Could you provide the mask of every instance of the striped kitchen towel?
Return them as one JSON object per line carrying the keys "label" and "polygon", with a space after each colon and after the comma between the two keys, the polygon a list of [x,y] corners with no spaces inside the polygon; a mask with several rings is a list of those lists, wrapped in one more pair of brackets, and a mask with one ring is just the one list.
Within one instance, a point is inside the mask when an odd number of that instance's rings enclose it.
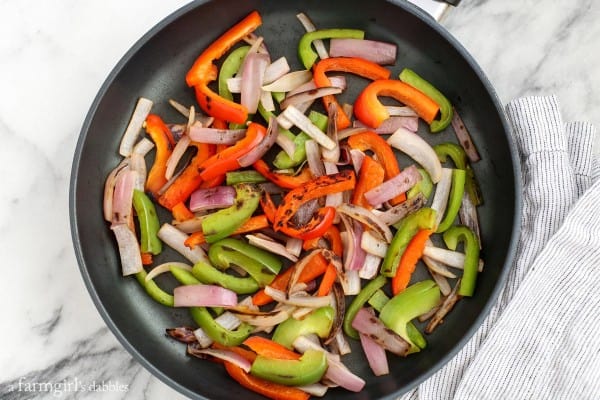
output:
{"label": "striped kitchen towel", "polygon": [[593,125],[583,122],[563,123],[556,96],[518,98],[507,105],[506,112],[513,129],[514,140],[518,147],[522,171],[523,210],[516,256],[505,286],[492,310],[480,328],[463,349],[443,368],[413,391],[405,395],[402,399],[512,399],[600,399],[600,306],[600,167],[600,159],[592,153],[596,133]]}

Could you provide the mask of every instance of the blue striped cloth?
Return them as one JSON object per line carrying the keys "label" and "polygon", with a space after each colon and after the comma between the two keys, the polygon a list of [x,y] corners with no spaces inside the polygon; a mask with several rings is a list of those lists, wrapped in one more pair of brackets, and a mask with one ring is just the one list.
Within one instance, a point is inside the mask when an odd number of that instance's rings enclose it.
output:
{"label": "blue striped cloth", "polygon": [[596,133],[595,128],[587,122],[563,123],[556,96],[518,98],[507,105],[506,114],[513,128],[513,136],[518,148],[522,167],[523,201],[522,228],[515,259],[505,287],[488,317],[466,346],[443,368],[417,388],[405,395],[402,399],[478,399],[600,399],[600,247],[600,159],[592,153]]}

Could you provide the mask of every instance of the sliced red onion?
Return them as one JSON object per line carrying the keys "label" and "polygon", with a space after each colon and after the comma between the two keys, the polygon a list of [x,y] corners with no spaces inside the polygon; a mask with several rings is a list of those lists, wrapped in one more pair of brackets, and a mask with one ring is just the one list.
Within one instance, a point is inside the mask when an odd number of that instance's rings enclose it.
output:
{"label": "sliced red onion", "polygon": [[231,290],[222,287],[217,285],[200,284],[188,285],[179,286],[174,289],[174,307],[222,307],[235,306],[237,303],[237,294]]}
{"label": "sliced red onion", "polygon": [[276,254],[280,255],[294,262],[298,261],[298,257],[288,251],[285,246],[280,243],[262,238],[256,235],[250,235],[245,235],[251,245],[261,248],[270,252]]}
{"label": "sliced red onion", "polygon": [[376,206],[385,202],[407,191],[422,179],[422,177],[417,168],[413,164],[403,170],[397,175],[385,181],[376,187],[368,191],[364,195],[365,199],[373,206]]}
{"label": "sliced red onion", "polygon": [[411,108],[407,106],[385,106],[385,107],[388,112],[390,116],[415,117],[418,117],[418,114]]}
{"label": "sliced red onion", "polygon": [[143,270],[140,248],[138,241],[134,232],[125,224],[117,224],[110,227],[113,232],[117,241],[123,277],[124,276],[135,274]]}
{"label": "sliced red onion", "polygon": [[318,397],[324,397],[326,394],[329,388],[327,385],[325,385],[318,383],[314,384],[298,386],[297,387],[297,388],[313,396]]}
{"label": "sliced red onion", "polygon": [[344,334],[343,330],[341,330],[335,335],[334,340],[331,344],[332,347],[333,345],[337,354],[342,355],[350,354],[352,351],[349,343]]}
{"label": "sliced red onion", "polygon": [[257,53],[255,52],[266,54],[270,54],[264,42],[264,37],[256,35],[255,33],[251,32],[242,39],[245,42],[251,45],[249,52]]}
{"label": "sliced red onion", "polygon": [[194,264],[200,261],[209,262],[208,258],[200,246],[196,246],[193,250],[187,247],[184,243],[189,236],[168,223],[164,223],[160,228],[157,235],[163,242],[172,248]]}
{"label": "sliced red onion", "polygon": [[247,373],[250,372],[251,366],[251,362],[242,356],[230,350],[222,349],[212,349],[214,348],[199,349],[201,348],[189,350],[188,346],[188,352],[194,356],[201,355],[207,355],[234,364],[239,367]]}
{"label": "sliced red onion", "polygon": [[132,205],[133,193],[137,177],[137,172],[128,168],[127,170],[122,170],[117,176],[115,184],[112,207],[112,218],[111,220],[113,224],[127,224],[132,213]]}
{"label": "sliced red onion", "polygon": [[407,355],[411,347],[408,342],[394,332],[386,327],[380,319],[375,316],[372,310],[365,308],[361,308],[356,315],[352,322],[352,327],[363,334],[368,336],[381,346],[386,350],[392,353],[403,357]]}
{"label": "sliced red onion", "polygon": [[202,230],[202,217],[196,217],[180,222],[174,220],[174,226],[179,230],[184,233],[189,234]]}
{"label": "sliced red onion", "polygon": [[[337,193],[329,194],[326,196],[325,203],[326,206],[336,207],[340,206],[343,202],[343,195],[342,191]],[[339,172],[339,168],[338,168],[336,163],[325,161],[323,163],[325,169],[325,173],[328,175],[335,174]],[[337,213],[333,223],[338,223],[339,217]]]}
{"label": "sliced red onion", "polygon": [[391,43],[362,39],[340,38],[335,38],[330,40],[330,46],[329,51],[331,57],[359,57],[381,65],[393,65],[396,60],[397,46]]}
{"label": "sliced red onion", "polygon": [[390,117],[382,122],[376,129],[370,128],[358,120],[353,121],[353,126],[355,127],[368,129],[373,131],[376,133],[384,135],[393,133],[400,128],[404,128],[414,133],[416,133],[418,129],[418,117],[408,117],[396,116],[394,117]]}
{"label": "sliced red onion", "polygon": [[296,309],[296,307],[287,305],[283,305],[282,307],[278,307],[274,310],[262,313],[246,314],[240,312],[234,311],[235,316],[241,321],[246,322],[254,326],[259,327],[273,327],[286,320],[290,317],[292,310]]}
{"label": "sliced red onion", "polygon": [[300,92],[290,96],[286,96],[286,98],[281,102],[280,107],[283,110],[290,106],[297,106],[300,104],[310,101],[329,95],[333,95],[341,93],[342,89],[335,87],[332,86],[328,87],[322,87],[310,90],[304,92]]}
{"label": "sliced red onion", "polygon": [[363,379],[351,372],[340,360],[340,357],[327,351],[317,344],[313,342],[305,336],[300,336],[294,340],[293,345],[295,349],[302,353],[309,349],[319,350],[324,351],[327,358],[328,368],[324,376],[325,379],[329,380],[346,389],[354,392],[358,392],[362,390],[366,383]]}
{"label": "sliced red onion", "polygon": [[282,56],[268,65],[265,71],[263,78],[263,83],[268,84],[273,82],[281,77],[290,71],[291,69],[286,58]]}
{"label": "sliced red onion", "polygon": [[313,176],[317,177],[325,175],[325,169],[321,157],[320,146],[316,141],[312,140],[307,140],[305,143],[306,155],[309,168]]}
{"label": "sliced red onion", "polygon": [[125,159],[116,167],[109,173],[105,182],[103,198],[103,212],[105,220],[109,222],[113,221],[113,205],[114,191],[117,178],[120,172],[124,170],[129,168],[130,159]]}
{"label": "sliced red onion", "polygon": [[243,80],[241,76],[235,76],[237,77],[232,77],[227,79],[227,86],[228,90],[232,93],[241,93],[242,81]]}
{"label": "sliced red onion", "polygon": [[[451,291],[451,287],[448,280],[445,276],[441,275],[430,269],[429,270],[430,274],[434,281],[435,281],[439,288],[441,293],[445,296],[447,296]],[[423,260],[428,257],[424,257]]]}
{"label": "sliced red onion", "polygon": [[[425,245],[423,252],[423,255],[443,263],[451,267],[459,269],[464,269],[465,254],[460,252],[429,245]],[[478,271],[482,272],[484,264],[483,260],[480,259],[479,262]]]}
{"label": "sliced red onion", "polygon": [[155,147],[154,143],[149,139],[145,137],[144,137],[137,142],[132,151],[132,154],[137,154],[143,156],[143,157],[147,155],[147,153]]}
{"label": "sliced red onion", "polygon": [[337,117],[338,113],[336,103],[331,103],[328,109],[328,114],[327,135],[335,144],[334,148],[330,150],[324,148],[322,151],[323,160],[328,162],[337,163],[339,160],[341,152],[340,151],[339,141],[337,131]]}
{"label": "sliced red onion", "polygon": [[380,212],[374,213],[377,211],[375,209],[373,212],[379,219],[381,221],[389,226],[394,224],[402,219],[407,215],[412,212],[416,211],[424,206],[427,200],[422,193],[418,193],[417,195],[389,209],[384,212]]}
{"label": "sliced red onion", "polygon": [[367,335],[359,332],[359,336],[362,348],[372,371],[375,376],[381,376],[389,374],[389,366],[385,349]]}
{"label": "sliced red onion", "polygon": [[426,142],[423,138],[404,128],[399,128],[387,140],[391,146],[403,152],[419,163],[429,174],[433,183],[438,183],[441,178],[442,167],[438,157],[430,144]]}
{"label": "sliced red onion", "polygon": [[[307,15],[303,13],[296,14],[296,16],[307,32],[312,32],[316,30],[316,26],[314,24]],[[313,44],[317,53],[321,59],[329,58],[329,55],[322,40],[318,39],[313,41]]]}
{"label": "sliced red onion", "polygon": [[476,207],[471,200],[471,198],[466,191],[463,194],[461,205],[459,211],[459,219],[461,223],[466,226],[473,231],[476,235],[478,239],[480,248],[482,247],[480,229],[479,221]]}
{"label": "sliced red onion", "polygon": [[247,108],[248,113],[252,114],[256,113],[261,93],[262,79],[267,66],[269,63],[269,59],[268,55],[259,53],[251,53],[249,52],[244,61],[242,73],[241,96],[240,103]]}
{"label": "sliced red onion", "polygon": [[193,192],[190,197],[190,203],[189,207],[192,212],[196,212],[220,208],[225,208],[233,205],[236,196],[236,192],[234,188],[230,186],[218,186],[218,187],[203,189],[199,189]]}
{"label": "sliced red onion", "polygon": [[149,281],[162,274],[166,272],[171,272],[171,267],[175,267],[183,269],[191,272],[193,267],[185,263],[177,262],[167,262],[153,268],[148,272],[146,276],[145,281]]}
{"label": "sliced red onion", "polygon": [[360,206],[348,203],[344,203],[337,208],[337,211],[346,215],[356,220],[360,223],[365,225],[374,232],[376,232],[379,237],[388,243],[392,241],[393,235],[389,227],[370,211]]}
{"label": "sliced red onion", "polygon": [[193,141],[201,143],[218,144],[235,144],[244,137],[246,133],[246,129],[225,129],[209,128],[194,124],[190,127],[189,134],[189,138]]}
{"label": "sliced red onion", "polygon": [[176,168],[188,147],[191,141],[188,135],[183,135],[174,147],[172,152],[167,162],[165,174],[165,178],[168,180],[172,178],[174,174]]}
{"label": "sliced red onion", "polygon": [[[338,138],[340,141],[349,137],[355,134],[361,133],[371,129],[364,128],[362,127],[351,127],[338,131]],[[352,114],[347,114],[350,115]]]}
{"label": "sliced red onion", "polygon": [[443,168],[440,179],[435,189],[435,193],[432,201],[431,208],[436,211],[436,227],[440,223],[444,216],[448,201],[452,180],[452,169],[448,168]]}
{"label": "sliced red onion", "polygon": [[193,328],[182,326],[183,327],[169,328],[166,329],[166,334],[172,338],[186,344],[197,343],[194,333]]}
{"label": "sliced red onion", "polygon": [[139,154],[134,151],[130,156],[130,166],[132,170],[136,172],[136,180],[134,185],[134,189],[144,192],[145,188],[145,184],[147,177],[147,168],[145,159],[143,155]]}
{"label": "sliced red onion", "polygon": [[[309,91],[317,88],[316,84],[315,84],[313,79],[307,82],[288,92],[287,95],[288,97],[303,92]],[[342,89],[340,90],[345,90],[347,86],[347,82],[345,76],[341,75],[328,76],[330,83],[330,87],[336,87]]]}
{"label": "sliced red onion", "polygon": [[426,256],[422,256],[423,261],[432,275],[435,274],[441,276],[445,278],[455,279],[457,277],[453,272],[448,269],[446,265],[436,260],[431,259],[431,258]]}
{"label": "sliced red onion", "polygon": [[388,245],[385,241],[380,238],[376,238],[371,232],[368,231],[363,233],[361,243],[361,248],[371,255],[379,257],[384,258],[386,254],[388,249]]}
{"label": "sliced red onion", "polygon": [[148,116],[153,105],[152,100],[141,97],[137,100],[136,106],[125,131],[122,138],[119,149],[119,154],[125,157],[130,155],[145,121],[146,117]]}
{"label": "sliced red onion", "polygon": [[272,92],[265,91],[261,89],[260,99],[260,103],[265,110],[269,112],[271,112],[275,111],[275,104],[273,100],[272,93]]}
{"label": "sliced red onion", "polygon": [[478,162],[481,158],[469,133],[462,119],[455,109],[453,109],[453,117],[451,121],[451,124],[457,137],[459,142],[464,149],[469,159],[473,163]]}
{"label": "sliced red onion", "polygon": [[[363,279],[373,279],[377,274],[383,258],[368,253],[365,258],[364,264],[359,271],[359,277]],[[364,233],[363,236],[364,238]]]}
{"label": "sliced red onion", "polygon": [[352,247],[353,249],[352,254],[347,257],[344,264],[345,271],[357,271],[363,266],[366,255],[361,246],[362,235],[364,230],[362,224],[349,220],[350,224],[348,226],[352,228],[349,230],[350,236],[349,240],[352,242]]}
{"label": "sliced red onion", "polygon": [[299,257],[302,251],[303,243],[302,239],[292,238],[291,237],[287,239],[285,249],[291,254],[297,257]]}
{"label": "sliced red onion", "polygon": [[[242,321],[234,314],[228,311],[226,311],[215,318],[215,322],[219,325],[226,329],[231,330],[236,329],[240,325]],[[200,347],[205,348],[210,346],[214,342],[205,332],[202,328],[197,328],[193,333]]]}
{"label": "sliced red onion", "polygon": [[301,85],[312,80],[312,75],[311,71],[307,70],[299,70],[290,72],[284,75],[270,84],[262,86],[262,90],[273,92],[289,92]]}
{"label": "sliced red onion", "polygon": [[462,296],[458,294],[458,289],[460,285],[460,280],[458,280],[452,290],[443,301],[437,312],[435,313],[430,321],[424,330],[426,334],[431,334],[439,324],[443,322],[443,318],[453,309],[456,304],[462,297]]}
{"label": "sliced red onion", "polygon": [[288,156],[293,157],[296,150],[296,145],[292,139],[285,135],[280,132],[277,136],[276,141],[276,142],[285,152]]}
{"label": "sliced red onion", "polygon": [[279,134],[278,124],[276,118],[270,118],[269,121],[267,130],[266,135],[260,143],[255,147],[237,160],[241,167],[247,167],[253,164],[264,156],[273,145],[274,145]]}
{"label": "sliced red onion", "polygon": [[315,308],[324,307],[329,305],[329,296],[315,296],[293,295],[287,295],[282,291],[273,288],[267,285],[264,289],[265,293],[276,301],[283,304],[287,304],[300,307],[306,307]]}
{"label": "sliced red onion", "polygon": [[288,289],[294,287],[298,282],[298,280],[304,269],[310,262],[315,255],[319,254],[323,254],[324,250],[320,249],[317,249],[312,251],[307,255],[303,257],[300,261],[295,264],[294,271],[291,277],[288,285]]}
{"label": "sliced red onion", "polygon": [[[203,126],[209,126],[213,123],[214,119],[212,116],[205,115],[197,111],[195,113],[195,122]],[[178,102],[170,98],[169,104],[185,117],[188,118],[190,117],[190,108],[185,106]]]}
{"label": "sliced red onion", "polygon": [[360,150],[356,149],[350,149],[350,154],[353,166],[356,174],[359,174],[363,161],[365,157],[365,153]]}

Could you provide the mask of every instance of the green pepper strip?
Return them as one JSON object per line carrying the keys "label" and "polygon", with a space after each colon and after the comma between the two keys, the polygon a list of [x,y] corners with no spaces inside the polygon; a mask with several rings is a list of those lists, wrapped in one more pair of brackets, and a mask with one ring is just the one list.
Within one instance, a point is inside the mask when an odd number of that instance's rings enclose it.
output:
{"label": "green pepper strip", "polygon": [[133,195],[133,205],[139,220],[140,232],[140,241],[141,251],[144,253],[151,253],[158,256],[162,251],[162,243],[157,235],[160,225],[154,204],[146,194],[139,190],[135,189]]}
{"label": "green pepper strip", "polygon": [[306,69],[310,69],[318,58],[318,54],[312,49],[311,45],[314,40],[320,39],[341,38],[364,39],[365,31],[354,29],[323,29],[310,32],[308,32],[303,35],[299,42],[298,50],[299,58]]}
{"label": "green pepper strip", "polygon": [[135,274],[136,278],[141,286],[145,289],[146,293],[153,299],[159,303],[170,307],[174,307],[174,297],[161,289],[153,280],[146,281],[147,272],[143,270]]}
{"label": "green pepper strip", "polygon": [[365,286],[359,292],[348,307],[344,316],[343,327],[344,332],[350,337],[354,339],[359,339],[358,331],[351,325],[357,313],[372,296],[387,283],[387,279],[384,275],[379,275],[372,280]]}
{"label": "green pepper strip", "polygon": [[443,234],[444,242],[449,249],[456,250],[459,241],[464,241],[465,261],[463,274],[458,292],[462,296],[472,296],[474,292],[478,272],[480,248],[477,237],[470,229],[465,226],[453,226]]}
{"label": "green pepper strip", "polygon": [[328,336],[333,325],[335,312],[331,306],[328,306],[318,308],[300,320],[291,317],[286,320],[277,326],[273,335],[272,340],[290,349],[291,349],[294,341],[299,336],[313,333],[324,339]]}
{"label": "green pepper strip", "polygon": [[281,268],[282,264],[281,260],[270,253],[234,239],[224,239],[210,246],[209,253],[209,259],[214,266],[223,270],[226,269],[232,265],[236,265],[246,271],[258,284],[262,288],[271,283]]}
{"label": "green pepper strip", "polygon": [[449,156],[452,160],[457,168],[466,170],[467,175],[465,183],[465,190],[468,194],[472,203],[476,206],[483,204],[483,198],[473,170],[467,161],[467,156],[461,145],[449,142],[447,143],[443,143],[433,146],[433,148],[439,159],[442,163],[446,162]]}
{"label": "green pepper strip", "polygon": [[264,178],[261,174],[256,171],[252,170],[246,170],[242,171],[234,171],[226,173],[226,185],[231,186],[242,183],[261,183],[266,182],[266,178]]}
{"label": "green pepper strip", "polygon": [[250,48],[250,46],[242,46],[232,51],[223,62],[219,71],[218,84],[218,91],[220,96],[229,100],[233,100],[233,96],[229,89],[228,90],[227,80],[233,77],[240,69],[244,59]]}
{"label": "green pepper strip", "polygon": [[436,231],[437,233],[441,233],[447,230],[453,223],[459,211],[461,205],[464,192],[466,174],[465,170],[459,169],[452,169],[452,184],[449,196],[448,207],[447,205],[446,213],[439,225]]}
{"label": "green pepper strip", "polygon": [[420,193],[424,194],[425,199],[428,199],[432,192],[434,186],[432,181],[428,173],[422,168],[417,168],[422,178],[415,186],[408,191],[407,195],[407,199],[410,199],[416,196]]}
{"label": "green pepper strip", "polygon": [[385,257],[383,261],[380,273],[385,276],[392,277],[396,274],[396,270],[400,262],[402,256],[408,244],[419,230],[424,229],[434,229],[436,220],[436,211],[430,208],[422,208],[408,215],[394,226],[398,229],[391,242]]}
{"label": "green pepper strip", "polygon": [[277,359],[258,355],[252,364],[250,372],[253,375],[266,380],[280,384],[290,386],[296,386],[309,385],[318,382],[322,378],[326,371],[328,365],[326,356],[324,351],[309,349],[297,360],[291,360]]}
{"label": "green pepper strip", "polygon": [[251,184],[240,184],[235,186],[236,192],[236,198],[234,204],[230,207],[218,211],[208,215],[202,221],[202,230],[205,236],[207,243],[213,243],[230,235],[250,218],[259,205],[260,197],[260,190]]}
{"label": "green pepper strip", "polygon": [[436,102],[439,106],[441,115],[439,120],[435,120],[431,122],[430,127],[431,132],[439,132],[445,129],[451,122],[453,114],[453,109],[449,100],[436,88],[430,83],[411,70],[406,68],[399,74],[399,79],[422,92]]}
{"label": "green pepper strip", "polygon": [[220,271],[211,265],[202,261],[200,261],[194,265],[192,273],[201,283],[210,284],[216,284],[240,294],[249,294],[254,293],[259,290],[260,287],[256,280],[251,277],[237,277]]}
{"label": "green pepper strip", "polygon": [[250,334],[253,331],[254,327],[248,323],[242,322],[238,328],[234,330],[225,329],[216,322],[208,310],[204,307],[190,307],[190,313],[193,319],[213,341],[225,346],[236,346],[241,344]]}
{"label": "green pepper strip", "polygon": [[411,353],[420,351],[420,346],[411,340],[411,337],[419,337],[413,333],[409,337],[408,330],[408,323],[418,316],[428,312],[439,303],[441,295],[439,288],[433,280],[424,280],[408,287],[385,304],[380,313],[379,317],[383,323],[411,344]]}

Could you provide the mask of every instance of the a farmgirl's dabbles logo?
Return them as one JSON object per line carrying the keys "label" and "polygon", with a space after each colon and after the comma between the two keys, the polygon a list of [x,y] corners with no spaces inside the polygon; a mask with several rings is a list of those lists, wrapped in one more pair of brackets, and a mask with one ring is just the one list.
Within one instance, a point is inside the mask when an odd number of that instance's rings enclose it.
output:
{"label": "a farmgirl's dabbles logo", "polygon": [[118,381],[107,380],[86,382],[80,380],[76,377],[71,379],[66,378],[60,381],[48,381],[44,382],[30,381],[22,377],[8,386],[8,393],[18,392],[31,394],[38,393],[46,393],[58,398],[67,393],[106,392],[126,392],[130,389],[128,384],[123,384]]}

